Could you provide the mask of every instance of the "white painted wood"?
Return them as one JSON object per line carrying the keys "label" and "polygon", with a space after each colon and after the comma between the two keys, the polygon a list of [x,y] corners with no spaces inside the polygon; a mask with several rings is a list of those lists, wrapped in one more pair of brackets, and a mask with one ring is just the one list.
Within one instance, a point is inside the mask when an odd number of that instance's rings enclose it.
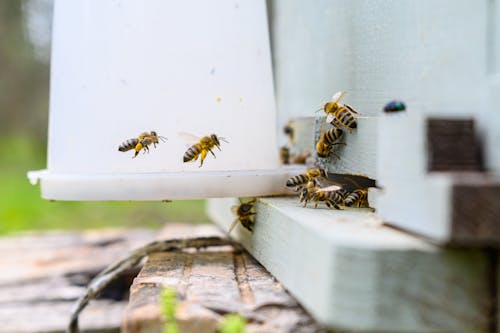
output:
{"label": "white painted wood", "polygon": [[489,89],[489,94],[488,107],[487,111],[482,114],[480,119],[485,140],[484,139],[485,147],[484,151],[485,153],[485,160],[487,168],[495,173],[500,178],[500,102],[499,104],[500,96],[500,72],[496,75],[491,77]]}
{"label": "white painted wood", "polygon": [[306,170],[305,166],[292,165],[273,170],[214,171],[198,172],[156,173],[78,174],[56,174],[45,171],[28,173],[31,183],[36,184],[40,178],[42,198],[53,200],[85,200],[89,201],[102,200],[166,200],[196,198],[215,198],[243,196],[285,195],[291,192],[285,185],[287,179]]}
{"label": "white painted wood", "polygon": [[337,91],[345,89],[349,94],[345,101],[363,113],[372,115],[379,114],[387,101],[398,98],[406,102],[414,112],[447,115],[470,115],[485,107],[487,92],[487,20],[489,0],[402,0],[398,1],[346,0],[319,1],[312,5],[308,2],[299,0],[274,0],[273,4],[272,29],[273,52],[279,123],[283,124],[289,117],[310,116],[321,102]]}
{"label": "white painted wood", "polygon": [[[486,134],[488,164],[492,170],[500,170],[500,112],[497,101],[500,94],[500,85],[491,83],[491,72],[496,70],[500,24],[496,18],[500,10],[497,0],[402,0],[398,1],[346,0],[321,1],[314,6],[299,0],[274,0],[273,5],[273,51],[279,122],[283,123],[290,116],[313,116],[318,104],[340,89],[349,93],[345,101],[364,114],[377,117],[376,136],[360,126],[353,135],[348,135],[348,143],[341,155],[342,159],[333,163],[335,171],[373,174],[384,191],[371,195],[379,214],[385,221],[441,242],[450,241],[451,211],[451,178],[444,174],[427,174],[425,118],[431,116],[457,118],[472,117],[482,121],[480,131]],[[382,110],[385,104],[394,98],[404,101],[408,108],[406,113],[385,118]],[[368,145],[361,139],[365,134]]]}
{"label": "white painted wood", "polygon": [[[340,159],[333,155],[328,158],[319,159],[318,163],[330,172],[356,174],[361,174],[375,179],[377,175],[376,148],[377,150],[377,117],[373,116],[357,118],[358,128],[351,131],[345,130],[343,138],[338,141],[346,144],[344,145],[336,145],[334,151],[340,158]],[[313,157],[316,157],[316,143],[319,139],[322,128],[326,131],[333,126],[326,123],[324,115],[316,117],[300,117],[295,120],[297,130],[295,135],[296,139],[295,151],[311,151]]]}
{"label": "white painted wood", "polygon": [[451,202],[450,193],[452,182],[450,174],[444,173],[427,174],[426,128],[424,115],[409,108],[406,113],[388,115],[379,119],[377,159],[377,179],[383,190],[377,194],[376,203],[377,212],[385,222],[422,234],[439,242],[447,242],[450,237],[451,215]]}
{"label": "white painted wood", "polygon": [[[302,208],[295,198],[260,198],[257,203],[256,221],[253,234],[238,226],[232,236],[239,241],[260,262],[320,321],[332,329],[359,332],[488,332],[488,304],[489,300],[487,255],[479,250],[446,249],[435,246],[402,232],[383,226],[375,214],[357,210],[338,211]],[[226,231],[233,219],[230,209],[235,199],[215,199],[208,202],[209,214],[216,224]]]}
{"label": "white painted wood", "polygon": [[[231,171],[252,173],[256,170],[281,174],[276,135],[276,116],[266,4],[264,0],[223,0],[213,4],[202,0],[177,1],[173,0],[152,0],[145,3],[129,0],[115,0],[89,1],[55,1],[52,58],[48,156],[47,163],[47,181],[41,177],[43,197],[54,197],[51,193],[58,192],[57,197],[63,199],[94,200],[117,199],[119,195],[104,197],[100,193],[110,191],[97,185],[125,189],[127,200],[144,200],[144,195],[132,195],[142,192],[146,183],[152,193],[158,190],[154,182],[146,182],[136,187],[138,177],[150,179],[158,175],[160,184],[166,174],[177,179],[162,190],[161,196],[190,198],[201,197],[198,192],[188,176],[198,173],[195,178],[202,182],[213,180],[213,172],[225,173],[223,177],[231,177]],[[201,169],[198,163],[183,163],[183,155],[193,142],[186,142],[178,136],[178,132],[188,132],[200,137],[214,133],[227,139],[228,143],[222,143],[221,151],[215,149],[216,159],[209,155]],[[119,152],[117,146],[145,131],[154,131],[169,139],[147,154],[131,160],[132,152]],[[211,185],[211,196],[223,196],[240,188],[242,183],[220,181],[218,189]],[[255,195],[268,192],[266,183],[255,181]],[[91,179],[84,195],[71,191],[84,189],[86,178]],[[105,178],[104,183],[92,182]],[[65,191],[60,190],[66,180]],[[117,179],[127,184],[113,182]]]}

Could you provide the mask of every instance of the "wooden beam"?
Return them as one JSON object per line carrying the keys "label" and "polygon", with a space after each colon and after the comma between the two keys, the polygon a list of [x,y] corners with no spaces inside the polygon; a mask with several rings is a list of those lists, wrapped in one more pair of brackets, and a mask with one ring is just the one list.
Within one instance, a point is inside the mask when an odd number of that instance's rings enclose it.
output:
{"label": "wooden beam", "polygon": [[[377,180],[383,190],[378,193],[374,193],[377,212],[386,223],[424,236],[440,244],[471,245],[500,245],[500,224],[496,222],[500,212],[496,203],[500,201],[500,179],[485,173],[477,172],[428,172],[434,170],[459,170],[482,169],[481,163],[477,153],[478,149],[469,118],[433,119],[409,108],[406,113],[398,115],[387,115],[379,118],[377,146]],[[450,155],[446,150],[453,151]]]}
{"label": "wooden beam", "polygon": [[[246,249],[288,288],[293,295],[321,322],[333,329],[360,332],[488,332],[490,321],[489,314],[492,299],[489,281],[488,255],[480,250],[449,249],[436,246],[404,233],[384,226],[376,215],[359,209],[339,211],[303,208],[298,203],[296,198],[258,198],[256,209],[257,213],[253,234],[238,225],[232,236],[243,244]],[[228,199],[215,199],[209,201],[208,210],[211,218],[226,231],[234,219],[229,208],[235,201]]]}
{"label": "wooden beam", "polygon": [[[162,332],[163,322],[158,301],[162,287],[168,286],[176,289],[179,301],[175,314],[180,330],[185,333],[215,332],[220,324],[223,315],[229,313],[239,313],[248,319],[247,331],[252,332],[324,332],[321,328],[274,277],[244,251],[227,246],[223,247],[203,249],[199,251],[168,253],[154,253],[149,256],[131,288],[130,302],[123,316],[122,332],[131,333]],[[164,239],[221,236],[220,230],[212,225],[190,225],[170,224],[163,229],[159,238]]]}

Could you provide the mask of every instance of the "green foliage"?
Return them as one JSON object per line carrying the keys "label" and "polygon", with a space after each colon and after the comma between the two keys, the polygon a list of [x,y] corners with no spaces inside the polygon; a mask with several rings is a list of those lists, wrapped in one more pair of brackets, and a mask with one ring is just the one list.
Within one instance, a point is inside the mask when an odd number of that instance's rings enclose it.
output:
{"label": "green foliage", "polygon": [[164,287],[161,292],[160,297],[160,305],[162,314],[164,318],[165,323],[163,333],[179,333],[180,331],[178,326],[176,322],[175,315],[177,303],[177,293],[174,287]]}
{"label": "green foliage", "polygon": [[246,319],[243,317],[237,314],[228,314],[223,317],[220,326],[219,333],[245,333],[246,331]]}
{"label": "green foliage", "polygon": [[27,170],[45,169],[45,145],[25,137],[0,138],[2,144],[0,148],[0,215],[0,234],[4,234],[24,230],[65,229],[77,229],[115,227],[160,227],[167,222],[208,222],[205,214],[203,201],[175,201],[170,203],[156,202],[49,202],[40,197],[39,187],[32,186],[26,176]]}

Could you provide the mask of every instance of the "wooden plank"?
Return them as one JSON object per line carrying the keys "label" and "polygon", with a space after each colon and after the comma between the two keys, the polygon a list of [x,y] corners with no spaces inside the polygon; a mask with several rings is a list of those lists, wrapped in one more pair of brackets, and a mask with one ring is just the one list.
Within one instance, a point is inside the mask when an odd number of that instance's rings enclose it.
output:
{"label": "wooden plank", "polygon": [[[300,206],[295,198],[259,198],[256,204],[257,215],[253,234],[238,225],[233,235],[247,250],[288,288],[293,295],[322,323],[334,329],[358,332],[488,332],[490,321],[489,314],[491,295],[487,254],[480,250],[441,248],[399,231],[383,226],[377,216],[362,210],[333,211],[325,209],[307,209]],[[209,200],[209,214],[216,224],[226,230],[234,218],[229,210],[234,201],[229,199]]]}
{"label": "wooden plank", "polygon": [[[74,303],[84,292],[85,286],[99,271],[131,249],[149,242],[153,239],[153,231],[144,229],[128,230],[121,229],[78,232],[40,232],[0,238],[0,323],[0,333],[25,332],[37,332],[52,333],[65,331]],[[121,314],[125,308],[128,289],[132,281],[129,275],[118,279],[103,292],[98,299],[91,302],[80,318],[82,332],[119,332]],[[130,272],[134,275],[138,272]]]}
{"label": "wooden plank", "polygon": [[[176,318],[182,332],[187,333],[215,332],[223,315],[227,313],[238,312],[249,319],[248,332],[324,332],[321,328],[270,274],[245,252],[236,251],[230,246],[193,252],[169,253],[157,253],[150,255],[131,288],[130,302],[123,317],[122,331],[131,333],[144,332],[161,332],[163,324],[158,304],[159,293],[163,286],[170,286],[177,289],[179,302],[177,306]],[[200,225],[169,225],[161,232],[168,237],[183,237],[220,235],[221,231],[214,226]]]}
{"label": "wooden plank", "polygon": [[[458,135],[452,133],[453,141],[444,144],[441,148],[430,147],[437,142],[439,136],[443,137],[446,129],[429,142],[429,134],[427,130],[428,117],[409,108],[404,114],[380,116],[377,144],[377,181],[384,190],[373,193],[374,203],[380,217],[388,224],[422,235],[439,243],[477,245],[500,245],[500,224],[496,223],[497,210],[495,202],[500,200],[499,186],[500,180],[490,175],[478,172],[472,173],[428,172],[428,167],[434,163],[439,168],[465,169],[479,164],[469,157],[475,155],[476,148],[462,145],[456,139]],[[438,160],[432,161],[436,149],[442,152],[445,146],[454,151],[455,156],[447,154],[443,157],[435,156]],[[459,125],[469,122],[468,117],[452,120]],[[464,191],[463,186],[474,188],[472,196]],[[472,150],[472,154],[465,152],[460,155],[459,150]],[[455,148],[449,148],[449,144],[456,144]]]}

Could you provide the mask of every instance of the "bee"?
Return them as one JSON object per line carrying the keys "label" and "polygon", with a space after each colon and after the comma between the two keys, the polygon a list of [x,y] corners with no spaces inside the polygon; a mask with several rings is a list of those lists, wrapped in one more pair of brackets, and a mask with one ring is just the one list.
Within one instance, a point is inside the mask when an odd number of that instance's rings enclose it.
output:
{"label": "bee", "polygon": [[187,149],[183,156],[183,162],[196,161],[201,155],[200,162],[200,168],[202,166],[208,152],[212,154],[215,159],[216,157],[212,149],[216,146],[221,152],[220,146],[220,142],[222,141],[227,143],[226,139],[215,134],[208,135],[201,138],[197,138],[197,137],[187,133],[178,133],[183,137],[188,140],[193,140],[198,142],[194,144]]}
{"label": "bee", "polygon": [[256,198],[255,198],[245,203],[243,203],[240,198],[240,205],[235,205],[231,208],[232,212],[236,215],[236,218],[229,228],[228,235],[234,229],[238,222],[240,222],[242,226],[251,232],[253,232],[254,218],[257,213],[253,211],[254,205],[255,207]]}
{"label": "bee", "polygon": [[156,148],[156,145],[159,144],[159,141],[165,142],[167,140],[164,136],[159,136],[156,131],[144,132],[140,134],[137,138],[132,138],[125,141],[118,147],[118,151],[125,152],[132,149],[136,150],[132,159],[136,157],[142,149],[144,149],[144,153],[149,152],[149,147],[152,143],[154,148]]}
{"label": "bee", "polygon": [[306,164],[306,160],[311,156],[311,153],[308,151],[304,151],[297,155],[293,155],[291,159],[292,164]]}
{"label": "bee", "polygon": [[394,100],[387,103],[384,108],[384,112],[390,113],[404,111],[406,110],[406,107],[404,103],[400,101]]}
{"label": "bee", "polygon": [[304,207],[306,207],[308,202],[312,199],[313,193],[318,189],[317,185],[317,182],[314,178],[313,180],[308,181],[306,185],[304,186],[303,187],[300,193],[299,200],[301,203],[304,202]]}
{"label": "bee", "polygon": [[[324,188],[320,189],[313,189],[310,199],[312,201],[315,203],[315,208],[317,208],[320,202],[324,202],[328,208],[334,208],[338,210],[342,210],[339,205],[342,205],[344,201],[343,192],[339,192],[339,189],[329,190]],[[305,207],[308,202],[303,206]]]}
{"label": "bee", "polygon": [[283,130],[284,132],[288,137],[291,144],[294,144],[295,142],[295,130],[296,124],[295,126],[295,121],[291,120],[284,126]]}
{"label": "bee", "polygon": [[334,145],[341,144],[345,143],[336,142],[343,136],[344,132],[341,128],[334,127],[329,130],[325,132],[322,132],[320,138],[316,144],[316,149],[318,156],[324,158],[328,157],[332,153],[338,158],[340,158],[332,151],[334,146]]}
{"label": "bee", "polygon": [[352,207],[356,205],[358,207],[365,207],[370,208],[373,212],[374,210],[373,208],[369,206],[368,197],[368,189],[357,189],[348,194],[344,202],[345,206],[350,207]]}
{"label": "bee", "polygon": [[347,104],[340,104],[341,100],[345,97],[346,93],[344,92],[337,92],[332,98],[332,100],[324,104],[323,109],[327,116],[325,122],[330,123],[336,127],[344,127],[351,130],[357,127],[357,123],[355,118],[354,118],[353,114],[360,114]]}
{"label": "bee", "polygon": [[283,145],[280,149],[280,159],[282,164],[286,165],[290,164],[290,150],[288,147],[284,146]]}
{"label": "bee", "polygon": [[327,177],[327,172],[323,169],[308,169],[306,173],[300,174],[296,176],[292,177],[287,180],[286,185],[288,187],[295,187],[299,189],[310,180],[314,180],[319,177]]}

